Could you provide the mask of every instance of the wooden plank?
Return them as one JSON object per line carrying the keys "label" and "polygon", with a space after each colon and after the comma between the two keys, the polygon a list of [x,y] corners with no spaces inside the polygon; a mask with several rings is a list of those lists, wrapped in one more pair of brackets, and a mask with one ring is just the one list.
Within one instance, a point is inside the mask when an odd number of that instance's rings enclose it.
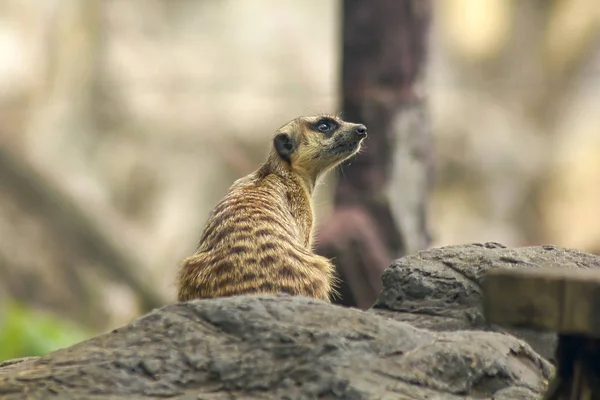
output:
{"label": "wooden plank", "polygon": [[484,312],[487,322],[508,326],[527,328],[566,334],[581,334],[593,337],[600,337],[600,269],[542,269],[500,269],[489,271],[483,281],[484,294],[483,299]]}

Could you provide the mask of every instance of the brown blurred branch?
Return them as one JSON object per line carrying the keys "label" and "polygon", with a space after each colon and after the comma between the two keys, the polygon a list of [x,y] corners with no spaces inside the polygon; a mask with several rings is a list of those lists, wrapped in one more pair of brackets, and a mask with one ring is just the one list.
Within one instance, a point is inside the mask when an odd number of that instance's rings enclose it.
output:
{"label": "brown blurred branch", "polygon": [[6,147],[0,146],[0,185],[8,194],[16,197],[20,205],[30,213],[43,219],[50,228],[54,234],[81,256],[93,261],[106,268],[112,277],[130,286],[138,298],[141,308],[146,311],[164,304],[161,294],[140,276],[143,269],[135,259],[122,249],[113,235],[102,230],[84,208],[60,190],[57,186],[52,184],[51,179],[10,152]]}
{"label": "brown blurred branch", "polygon": [[[364,308],[370,307],[381,289],[380,274],[394,258],[427,246],[429,242],[426,219],[426,202],[431,180],[431,142],[425,107],[415,89],[425,65],[427,35],[431,6],[428,0],[376,0],[368,2],[357,0],[345,0],[343,12],[343,110],[345,119],[366,124],[369,132],[364,152],[345,166],[335,189],[334,211],[329,220],[322,224],[317,252],[333,259],[343,281],[339,303]],[[400,178],[395,180],[395,170],[399,170]]]}

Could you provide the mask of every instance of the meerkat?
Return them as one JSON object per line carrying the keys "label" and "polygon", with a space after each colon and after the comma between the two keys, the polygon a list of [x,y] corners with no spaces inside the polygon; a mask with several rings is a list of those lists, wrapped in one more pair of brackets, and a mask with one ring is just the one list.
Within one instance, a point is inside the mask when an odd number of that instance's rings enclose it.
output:
{"label": "meerkat", "polygon": [[363,125],[344,121],[334,115],[295,118],[275,132],[266,162],[253,173],[234,182],[223,199],[211,212],[204,228],[195,254],[185,259],[180,267],[177,281],[179,302],[202,298],[226,297],[247,294],[285,293],[310,297],[330,302],[330,296],[335,293],[335,268],[330,260],[313,252],[313,220],[312,195],[319,178],[339,164],[358,153],[367,134],[367,128]]}

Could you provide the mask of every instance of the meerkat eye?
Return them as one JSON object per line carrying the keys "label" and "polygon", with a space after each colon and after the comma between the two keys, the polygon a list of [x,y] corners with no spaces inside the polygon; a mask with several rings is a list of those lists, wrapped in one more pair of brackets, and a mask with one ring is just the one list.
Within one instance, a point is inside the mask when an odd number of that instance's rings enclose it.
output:
{"label": "meerkat eye", "polygon": [[337,126],[333,121],[327,120],[322,120],[317,123],[317,128],[320,132],[327,133],[328,133],[334,130]]}
{"label": "meerkat eye", "polygon": [[327,132],[331,127],[329,124],[325,123],[321,123],[318,127],[319,130],[323,132]]}

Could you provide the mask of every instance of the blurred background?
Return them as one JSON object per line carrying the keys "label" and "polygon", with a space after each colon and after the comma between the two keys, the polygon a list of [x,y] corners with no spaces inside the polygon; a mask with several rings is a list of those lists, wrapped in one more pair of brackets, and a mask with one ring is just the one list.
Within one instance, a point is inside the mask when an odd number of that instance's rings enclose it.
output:
{"label": "blurred background", "polygon": [[[421,158],[419,184],[403,179],[415,163],[395,163],[395,173],[386,176],[387,200],[403,234],[403,244],[379,253],[375,276],[395,258],[429,246],[494,241],[510,246],[552,244],[600,254],[600,8],[595,0],[402,0],[397,23],[393,13],[365,12],[365,4],[386,3],[389,8],[395,0],[303,0],[1,0],[0,11],[0,360],[44,353],[125,324],[150,309],[175,301],[175,273],[182,258],[194,252],[207,214],[234,180],[253,171],[264,160],[273,130],[299,115],[344,112],[370,127],[367,157],[378,154],[378,118],[387,119],[386,130],[398,135],[399,152],[390,155],[402,160],[402,138],[417,132],[429,156]],[[377,112],[348,110],[354,98],[353,84],[351,44],[367,34],[379,15],[390,16],[380,24],[390,38],[394,25],[422,30],[407,40],[387,40],[381,45],[411,50],[411,42],[424,40],[427,56],[417,63],[400,62],[398,68],[409,72],[410,101],[393,102],[392,109],[419,102],[419,130]],[[326,221],[343,202],[340,182],[351,182],[355,172],[350,165],[345,173],[332,174],[319,188],[316,196],[317,222]],[[395,211],[402,198],[418,204],[425,216],[412,224],[411,205]],[[367,56],[361,77],[371,71]],[[420,234],[410,235],[412,227],[422,224]],[[364,307],[370,296],[354,302]]]}

